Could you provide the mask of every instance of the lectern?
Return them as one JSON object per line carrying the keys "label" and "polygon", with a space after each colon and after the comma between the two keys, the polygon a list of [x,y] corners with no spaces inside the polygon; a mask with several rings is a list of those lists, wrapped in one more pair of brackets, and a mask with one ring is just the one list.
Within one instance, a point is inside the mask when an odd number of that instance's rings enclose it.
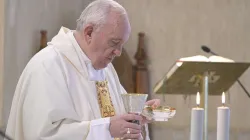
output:
{"label": "lectern", "polygon": [[208,95],[220,95],[224,92],[226,92],[249,67],[250,63],[239,62],[214,62],[184,61],[177,61],[171,68],[163,78],[158,82],[154,88],[154,93],[159,94],[195,94],[200,91],[201,95],[201,105],[204,109],[205,113],[204,118],[204,139],[207,140],[207,135],[208,129],[207,131],[208,105]]}

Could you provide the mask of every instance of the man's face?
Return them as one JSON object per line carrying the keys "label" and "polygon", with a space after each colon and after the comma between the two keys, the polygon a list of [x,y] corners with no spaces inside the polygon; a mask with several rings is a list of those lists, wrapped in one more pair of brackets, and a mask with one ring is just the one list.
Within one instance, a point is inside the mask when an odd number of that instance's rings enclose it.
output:
{"label": "man's face", "polygon": [[90,54],[91,60],[93,65],[96,69],[100,69],[104,68],[110,63],[111,63],[114,58],[121,55],[123,46],[126,41],[128,40],[130,32],[130,26],[127,18],[125,17],[120,17],[117,19],[112,21],[110,17],[110,21],[101,26],[98,31],[94,31],[92,34],[91,40],[89,44]]}

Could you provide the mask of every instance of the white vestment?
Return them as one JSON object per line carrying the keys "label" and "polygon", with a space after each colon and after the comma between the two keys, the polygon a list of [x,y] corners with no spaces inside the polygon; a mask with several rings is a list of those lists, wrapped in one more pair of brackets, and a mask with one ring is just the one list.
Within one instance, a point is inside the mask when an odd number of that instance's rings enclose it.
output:
{"label": "white vestment", "polygon": [[120,83],[116,72],[112,64],[101,70],[94,70],[90,61],[80,48],[75,39],[72,31],[66,28],[62,27],[57,35],[49,42],[47,47],[42,50],[33,57],[27,65],[20,78],[14,95],[10,114],[6,131],[6,134],[17,140],[101,140],[112,140],[109,130],[110,118],[102,118],[101,115],[98,102],[95,81],[107,80],[110,94],[115,110],[116,115],[125,113],[125,111],[120,94],[126,92]]}

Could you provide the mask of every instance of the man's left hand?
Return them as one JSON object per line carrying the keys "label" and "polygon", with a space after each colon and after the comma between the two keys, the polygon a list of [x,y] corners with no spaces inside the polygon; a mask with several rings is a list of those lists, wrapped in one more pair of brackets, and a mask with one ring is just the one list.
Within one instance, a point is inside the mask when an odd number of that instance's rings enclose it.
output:
{"label": "man's left hand", "polygon": [[160,99],[153,99],[148,101],[145,103],[145,104],[152,107],[153,109],[158,107],[159,105],[160,107]]}
{"label": "man's left hand", "polygon": [[[145,103],[147,106],[151,106],[153,109],[158,107],[159,105],[160,107],[160,99],[154,99],[150,100]],[[143,117],[142,124],[143,125],[149,123],[153,122],[152,121],[145,118],[147,117]]]}

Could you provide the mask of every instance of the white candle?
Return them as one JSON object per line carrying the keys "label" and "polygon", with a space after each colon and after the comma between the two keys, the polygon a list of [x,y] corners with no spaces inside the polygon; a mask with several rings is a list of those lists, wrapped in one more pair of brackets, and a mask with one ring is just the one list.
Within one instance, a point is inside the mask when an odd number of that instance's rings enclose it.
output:
{"label": "white candle", "polygon": [[204,109],[199,107],[200,101],[200,96],[198,91],[196,98],[196,102],[197,106],[196,108],[192,108],[191,121],[191,129],[190,140],[202,140],[203,138],[203,130],[204,114]]}
{"label": "white candle", "polygon": [[230,124],[230,111],[229,107],[224,106],[225,102],[225,94],[223,91],[222,98],[222,102],[223,106],[219,107],[218,106],[217,115],[217,140],[229,140],[229,136]]}

